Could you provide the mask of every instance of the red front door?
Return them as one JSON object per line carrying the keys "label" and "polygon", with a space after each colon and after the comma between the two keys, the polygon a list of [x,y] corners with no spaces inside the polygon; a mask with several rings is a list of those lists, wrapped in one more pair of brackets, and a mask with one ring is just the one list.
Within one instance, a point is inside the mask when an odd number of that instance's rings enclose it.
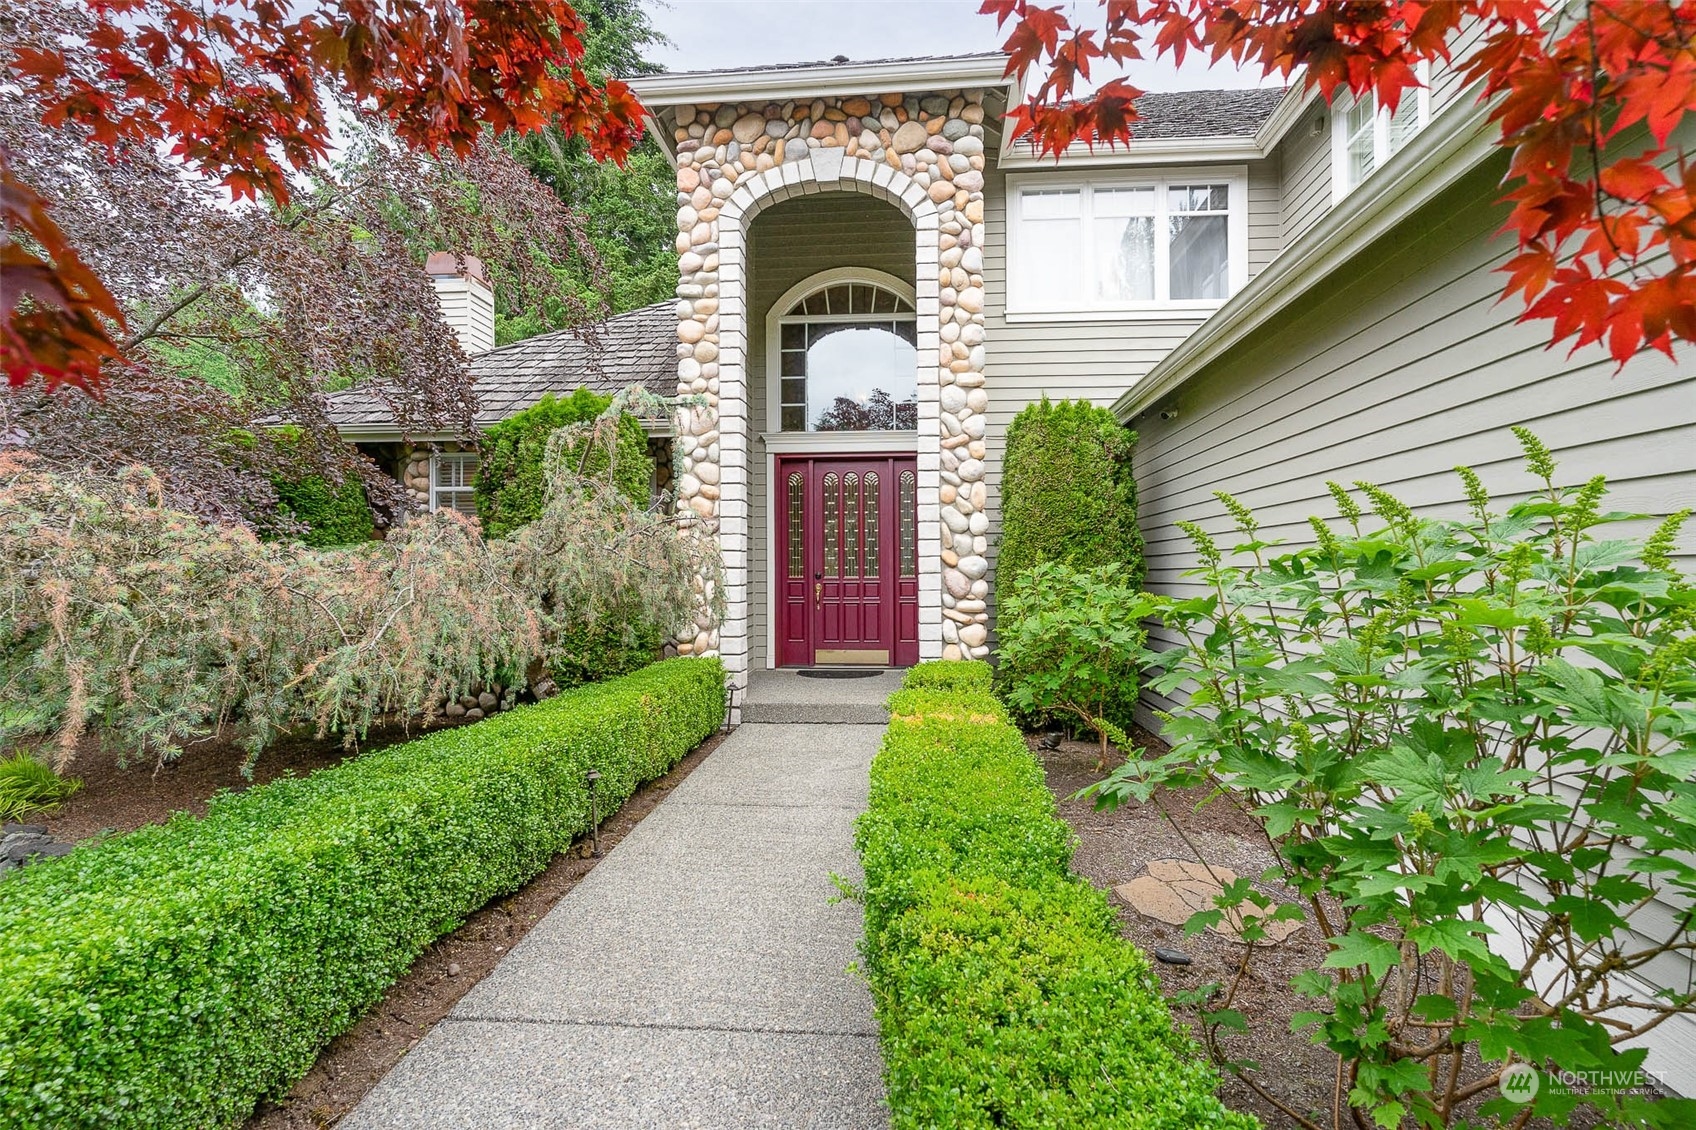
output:
{"label": "red front door", "polygon": [[776,522],[777,649],[779,665],[849,665],[906,666],[917,662],[916,460],[912,456],[784,457],[777,463]]}

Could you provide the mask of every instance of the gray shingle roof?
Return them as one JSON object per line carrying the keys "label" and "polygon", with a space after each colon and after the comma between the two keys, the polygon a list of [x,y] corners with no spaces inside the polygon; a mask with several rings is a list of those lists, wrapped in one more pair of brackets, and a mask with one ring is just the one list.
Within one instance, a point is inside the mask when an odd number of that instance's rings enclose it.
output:
{"label": "gray shingle roof", "polygon": [[1150,92],[1137,99],[1136,108],[1139,118],[1132,126],[1132,139],[1185,138],[1220,136],[1254,136],[1286,94],[1284,87],[1275,88]]}
{"label": "gray shingle roof", "polygon": [[[470,366],[478,399],[477,424],[484,428],[538,402],[545,393],[567,394],[583,386],[605,395],[617,392],[632,384],[640,384],[661,395],[674,396],[677,390],[676,317],[674,302],[666,301],[608,318],[581,331],[565,330],[536,336],[474,357]],[[380,399],[365,390],[355,389],[330,396],[330,418],[339,427],[380,427],[394,423],[392,415]]]}

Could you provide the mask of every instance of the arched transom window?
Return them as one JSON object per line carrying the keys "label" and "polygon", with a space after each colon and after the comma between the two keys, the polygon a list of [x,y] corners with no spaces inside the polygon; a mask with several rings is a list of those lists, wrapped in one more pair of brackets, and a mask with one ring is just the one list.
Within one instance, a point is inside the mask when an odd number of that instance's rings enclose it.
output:
{"label": "arched transom window", "polygon": [[914,307],[910,300],[887,288],[866,282],[848,281],[823,286],[794,303],[780,319],[780,427],[785,432],[914,430],[916,426],[916,335]]}

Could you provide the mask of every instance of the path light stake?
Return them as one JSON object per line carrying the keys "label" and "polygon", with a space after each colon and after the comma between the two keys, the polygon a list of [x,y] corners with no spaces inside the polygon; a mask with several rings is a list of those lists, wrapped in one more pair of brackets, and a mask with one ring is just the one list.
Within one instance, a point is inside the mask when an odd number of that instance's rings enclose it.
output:
{"label": "path light stake", "polygon": [[600,857],[599,834],[598,795],[596,788],[597,783],[601,775],[597,769],[590,768],[587,773],[587,788],[590,796],[592,812],[592,856],[596,858]]}

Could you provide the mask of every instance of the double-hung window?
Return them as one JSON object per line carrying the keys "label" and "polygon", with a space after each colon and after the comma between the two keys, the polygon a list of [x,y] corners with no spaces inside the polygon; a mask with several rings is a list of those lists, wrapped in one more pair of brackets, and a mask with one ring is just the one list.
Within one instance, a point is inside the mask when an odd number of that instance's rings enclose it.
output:
{"label": "double-hung window", "polygon": [[464,453],[439,453],[432,458],[430,510],[449,509],[468,516],[476,517],[474,490],[479,461],[477,455]]}
{"label": "double-hung window", "polygon": [[1425,87],[1404,91],[1394,113],[1380,107],[1374,94],[1368,93],[1350,100],[1345,92],[1333,107],[1333,197],[1338,200],[1351,191],[1404,147],[1429,122],[1431,110],[1427,66],[1421,63],[1418,74]]}
{"label": "double-hung window", "polygon": [[1247,280],[1246,191],[1241,169],[1205,169],[1137,177],[1107,176],[1053,183],[1034,177],[1012,186],[1009,250],[1009,313],[1032,315],[1157,314],[1218,306]]}

